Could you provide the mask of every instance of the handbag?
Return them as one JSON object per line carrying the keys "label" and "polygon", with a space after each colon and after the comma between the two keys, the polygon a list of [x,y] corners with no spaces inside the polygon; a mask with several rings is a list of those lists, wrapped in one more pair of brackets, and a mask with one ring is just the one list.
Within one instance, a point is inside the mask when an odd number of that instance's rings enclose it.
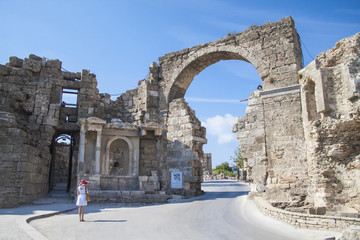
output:
{"label": "handbag", "polygon": [[[91,201],[91,199],[89,194],[88,191],[86,191],[86,201],[89,202]],[[86,189],[87,190],[87,189]]]}

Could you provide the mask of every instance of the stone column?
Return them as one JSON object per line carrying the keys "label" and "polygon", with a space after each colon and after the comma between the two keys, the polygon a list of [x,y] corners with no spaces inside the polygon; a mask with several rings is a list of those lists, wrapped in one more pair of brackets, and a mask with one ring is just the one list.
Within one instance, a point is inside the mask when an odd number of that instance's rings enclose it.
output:
{"label": "stone column", "polygon": [[101,130],[97,130],[96,146],[95,161],[95,174],[100,174],[100,158],[101,142],[101,136],[102,132]]}
{"label": "stone column", "polygon": [[85,126],[83,125],[81,125],[80,135],[79,152],[79,157],[78,172],[81,173],[83,172],[84,168],[84,162],[85,144],[85,132],[86,134]]}

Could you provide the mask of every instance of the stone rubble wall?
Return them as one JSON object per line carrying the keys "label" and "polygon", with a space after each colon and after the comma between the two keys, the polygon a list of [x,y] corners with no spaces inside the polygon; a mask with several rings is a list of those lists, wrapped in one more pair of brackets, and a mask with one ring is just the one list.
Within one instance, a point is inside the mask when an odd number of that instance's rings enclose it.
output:
{"label": "stone rubble wall", "polygon": [[[61,70],[61,61],[42,58],[31,54],[29,58],[21,59],[11,56],[7,65],[0,65],[0,114],[2,123],[0,127],[1,148],[4,155],[0,158],[1,168],[0,207],[12,207],[29,202],[47,194],[49,187],[49,173],[51,158],[51,147],[53,139],[58,135],[64,133],[72,133],[75,142],[73,158],[73,175],[71,179],[72,188],[77,187],[76,171],[78,159],[79,133],[78,119],[92,117],[99,117],[109,122],[114,118],[126,123],[130,123],[140,126],[144,125],[150,134],[143,137],[142,142],[142,147],[139,154],[143,164],[140,172],[151,177],[151,171],[159,170],[159,177],[164,189],[167,187],[168,177],[161,169],[166,167],[166,159],[162,153],[166,147],[164,139],[151,135],[151,129],[158,129],[159,115],[159,87],[158,83],[159,73],[159,66],[154,63],[149,67],[150,73],[148,78],[140,81],[138,89],[128,90],[114,101],[110,100],[110,94],[98,94],[96,75],[87,70],[75,73]],[[62,89],[77,89],[77,108],[65,108],[61,103]],[[86,166],[89,171],[94,168],[94,162]],[[156,127],[152,128],[155,123]]]}
{"label": "stone rubble wall", "polygon": [[267,185],[265,191],[261,196],[272,202],[274,206],[293,211],[304,211],[311,209],[323,209],[330,212],[342,211],[359,212],[360,147],[360,105],[359,101],[360,89],[360,66],[359,62],[360,46],[360,33],[339,41],[334,48],[318,55],[315,60],[297,74],[300,84],[281,88],[253,92],[249,99],[245,117],[239,117],[234,127],[248,170],[248,180],[254,183]]}
{"label": "stone rubble wall", "polygon": [[[62,86],[69,88],[74,88],[82,83],[74,80],[81,77],[80,73],[75,73],[71,76],[66,72],[61,72],[61,62],[58,60],[49,60],[43,59],[34,55],[30,55],[29,58],[21,59],[14,57],[10,57],[8,65],[0,65],[0,113],[1,117],[0,132],[2,154],[0,158],[0,162],[1,166],[0,171],[0,207],[12,207],[29,202],[47,194],[49,186],[49,170],[51,158],[50,147],[56,130],[56,126],[59,125],[60,101]],[[74,79],[69,81],[68,78]]]}
{"label": "stone rubble wall", "polygon": [[284,210],[274,207],[264,199],[260,197],[255,197],[254,199],[255,203],[260,210],[266,215],[273,217],[277,219],[288,223],[300,228],[320,230],[336,231],[340,232],[352,226],[360,226],[360,219],[358,218],[345,217],[329,216],[317,215],[300,213],[292,212]]}
{"label": "stone rubble wall", "polygon": [[[15,57],[10,57],[7,65],[0,65],[0,134],[2,155],[0,159],[1,166],[0,171],[0,207],[11,207],[30,202],[47,194],[49,187],[49,173],[51,158],[51,145],[54,138],[57,134],[66,133],[74,133],[75,143],[80,143],[78,134],[79,128],[76,123],[78,119],[93,116],[104,116],[110,118],[118,117],[125,121],[135,121],[137,111],[133,99],[137,99],[137,90],[130,90],[121,96],[118,101],[112,102],[109,95],[99,95],[96,76],[86,69],[76,73],[62,71],[61,67],[62,63],[58,60],[49,60],[32,54],[28,58],[22,59]],[[62,108],[61,97],[63,88],[70,89],[78,89],[78,96],[77,113],[68,108]],[[73,161],[75,165],[73,168],[72,187],[76,186],[76,174],[78,145],[74,145]],[[70,115],[73,124],[66,122],[65,115]],[[113,108],[112,112],[106,115],[106,110]]]}
{"label": "stone rubble wall", "polygon": [[307,166],[305,145],[302,126],[301,104],[300,97],[300,85],[264,91],[258,91],[253,93],[249,100],[245,117],[240,117],[234,127],[233,131],[236,132],[242,154],[245,159],[248,175],[247,180],[254,183],[266,185],[266,198],[278,203],[280,207],[298,207],[304,204],[307,194]]}
{"label": "stone rubble wall", "polygon": [[339,207],[345,207],[360,212],[360,103],[359,99],[360,91],[359,81],[360,77],[360,32],[351,37],[339,41],[334,48],[328,50],[318,55],[315,60],[299,72],[301,75],[303,115],[309,167],[309,176],[311,176],[311,185],[309,189],[309,201],[316,207],[323,207],[331,211]]}

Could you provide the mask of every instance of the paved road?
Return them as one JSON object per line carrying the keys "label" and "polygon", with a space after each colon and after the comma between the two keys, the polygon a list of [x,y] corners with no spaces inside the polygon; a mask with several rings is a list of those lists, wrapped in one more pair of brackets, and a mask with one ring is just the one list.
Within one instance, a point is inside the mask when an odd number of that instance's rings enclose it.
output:
{"label": "paved road", "polygon": [[211,181],[203,183],[204,195],[191,200],[183,200],[168,204],[136,206],[100,205],[90,204],[85,210],[85,222],[79,222],[76,211],[34,221],[30,224],[50,240],[62,239],[119,239],[174,240],[181,239],[191,240],[232,239],[251,240],[262,239],[286,240],[293,239],[309,239],[313,240],[333,237],[337,233],[297,229],[287,224],[262,215],[252,201],[248,200],[247,195],[249,189],[247,185],[229,181]]}

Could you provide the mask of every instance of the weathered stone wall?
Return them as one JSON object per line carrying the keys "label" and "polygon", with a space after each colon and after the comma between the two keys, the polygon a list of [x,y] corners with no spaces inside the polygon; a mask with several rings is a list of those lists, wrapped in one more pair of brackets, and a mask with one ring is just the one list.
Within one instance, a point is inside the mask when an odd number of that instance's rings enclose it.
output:
{"label": "weathered stone wall", "polygon": [[157,141],[158,140],[154,139],[154,136],[150,137],[150,135],[148,138],[144,137],[140,140],[140,149],[139,170],[139,175],[142,176],[151,176],[151,171],[156,171],[158,168],[157,155],[157,146],[156,148]]}
{"label": "weathered stone wall", "polygon": [[[87,70],[76,73],[61,71],[61,62],[57,60],[48,60],[31,54],[29,58],[21,59],[11,56],[7,65],[0,65],[0,108],[1,116],[0,135],[2,139],[1,146],[3,154],[0,159],[1,167],[0,189],[1,193],[0,200],[0,207],[10,207],[29,202],[47,194],[49,187],[49,175],[53,140],[62,133],[72,133],[75,140],[73,159],[74,164],[71,185],[76,187],[76,175],[78,139],[78,133],[79,129],[76,122],[80,118],[102,113],[99,107],[102,102],[98,93],[96,76]],[[62,88],[78,90],[76,111],[65,107],[61,104]],[[128,117],[124,113],[121,117]]]}
{"label": "weathered stone wall", "polygon": [[275,202],[282,207],[290,207],[302,205],[307,195],[306,186],[307,166],[304,136],[302,125],[300,90],[300,85],[295,85],[290,87],[281,88],[265,91],[258,91],[253,93],[249,101],[245,117],[240,117],[234,127],[246,165],[248,172],[248,181],[258,184],[266,184],[266,197],[270,200]]}
{"label": "weathered stone wall", "polygon": [[46,194],[49,187],[49,170],[51,157],[50,152],[50,147],[56,130],[55,127],[58,123],[59,114],[60,110],[61,84],[68,88],[72,84],[65,80],[68,74],[61,71],[61,62],[57,60],[51,60],[47,61],[34,55],[30,55],[29,58],[21,59],[14,57],[10,57],[10,62],[5,66],[0,64],[0,110],[1,114],[0,135],[2,139],[1,148],[3,148],[0,160],[1,165],[0,192],[0,207],[11,207],[28,202]]}
{"label": "weathered stone wall", "polygon": [[[7,65],[0,65],[1,119],[4,123],[0,127],[0,135],[2,139],[1,147],[4,153],[9,153],[2,156],[1,161],[2,182],[1,189],[1,207],[16,206],[38,198],[48,193],[51,154],[56,152],[51,150],[53,138],[61,134],[72,134],[75,141],[73,148],[73,173],[71,177],[71,188],[76,187],[79,147],[79,131],[78,120],[82,118],[99,117],[109,122],[113,119],[119,119],[119,121],[143,126],[144,130],[148,132],[144,137],[142,150],[139,154],[144,164],[142,168],[143,173],[151,177],[151,170],[159,170],[159,176],[165,189],[167,185],[167,176],[161,169],[165,164],[166,159],[163,152],[166,146],[164,139],[159,141],[150,133],[158,130],[159,113],[158,102],[159,95],[158,90],[159,65],[153,63],[150,67],[150,74],[146,80],[139,81],[139,88],[127,91],[113,102],[108,94],[98,94],[96,75],[87,70],[76,73],[62,71],[60,60],[48,60],[31,54],[29,58],[23,59],[12,57]],[[61,96],[64,89],[78,89],[76,108],[67,108],[62,102]],[[93,155],[96,142],[96,132],[87,132],[89,141],[87,154]],[[85,157],[85,159],[92,159],[84,163],[84,174],[92,174],[96,169],[92,157]],[[59,163],[55,156],[54,163]],[[10,173],[10,169],[16,174]],[[91,139],[93,139],[91,148]]]}
{"label": "weathered stone wall", "polygon": [[267,158],[266,151],[265,130],[264,109],[262,101],[259,92],[255,92],[249,99],[248,104],[246,111],[246,116],[238,118],[237,123],[234,125],[233,130],[236,133],[242,155],[245,161],[245,167],[248,167],[248,181],[258,183],[265,183],[266,181]]}
{"label": "weathered stone wall", "polygon": [[[36,146],[30,145],[31,139],[28,138],[28,134],[16,120],[16,115],[12,113],[1,111],[0,114],[0,140],[1,144],[0,149],[1,154],[0,161],[0,207],[14,207],[44,195],[48,189],[48,176],[50,160],[49,153],[45,150],[43,151]],[[4,96],[2,91],[0,94],[3,102],[6,94]]]}
{"label": "weathered stone wall", "polygon": [[168,142],[167,151],[167,159],[169,172],[180,171],[183,175],[183,189],[171,189],[175,193],[179,192],[189,196],[197,195],[201,191],[202,173],[202,169],[201,160],[203,156],[202,145],[206,143],[205,134],[205,128],[201,127],[201,123],[195,116],[195,112],[189,108],[188,104],[184,101],[183,97],[172,101],[169,106],[169,112],[167,130],[167,138]]}
{"label": "weathered stone wall", "polygon": [[318,55],[315,60],[301,71],[302,101],[304,125],[307,148],[307,156],[309,164],[309,176],[311,176],[311,185],[309,189],[309,200],[315,208],[326,207],[328,211],[335,211],[341,207],[360,211],[360,118],[360,103],[359,99],[360,89],[359,83],[360,75],[360,33],[339,41],[335,47]]}
{"label": "weathered stone wall", "polygon": [[315,60],[299,72],[300,85],[252,93],[245,116],[239,118],[234,128],[248,168],[248,180],[254,183],[266,185],[265,191],[262,195],[275,206],[294,211],[304,211],[309,209],[319,213],[332,212],[359,212],[359,179],[360,143],[359,96],[360,88],[359,84],[360,72],[359,58],[360,48],[360,33],[349,38],[339,41],[335,47],[317,56]]}
{"label": "weathered stone wall", "polygon": [[306,187],[308,183],[307,174],[307,166],[306,151],[302,124],[301,105],[299,88],[292,90],[283,95],[275,96],[262,96],[264,107],[266,146],[266,150],[268,162],[266,184],[267,182],[267,199],[287,207],[288,208],[302,206],[307,194]]}

